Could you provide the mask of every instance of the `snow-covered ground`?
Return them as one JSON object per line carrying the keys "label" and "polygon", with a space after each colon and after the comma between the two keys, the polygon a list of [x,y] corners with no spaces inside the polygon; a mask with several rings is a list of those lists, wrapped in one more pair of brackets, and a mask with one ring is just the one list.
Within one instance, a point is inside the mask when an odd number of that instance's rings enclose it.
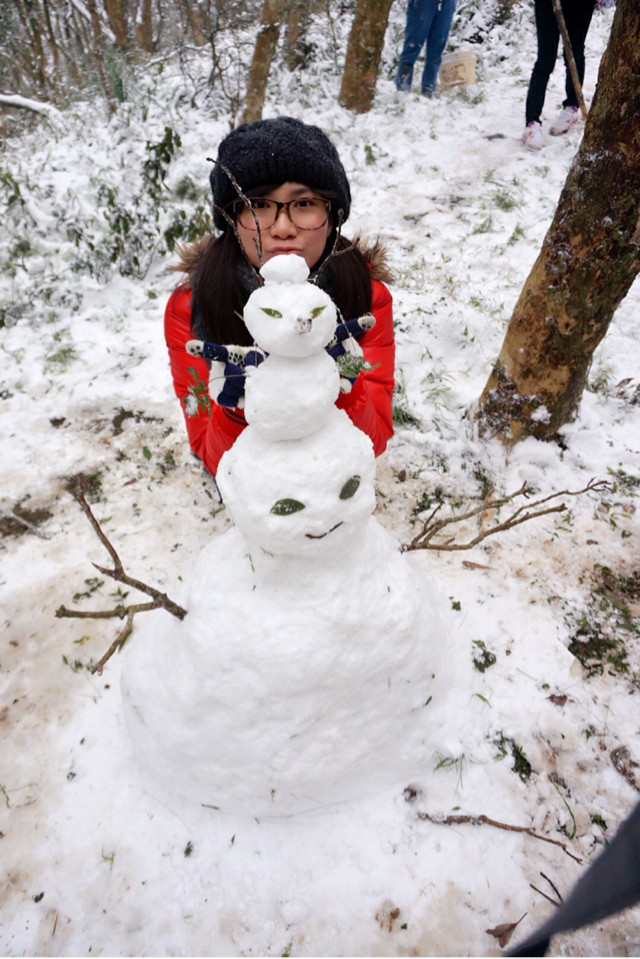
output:
{"label": "snow-covered ground", "polygon": [[[478,46],[478,84],[434,98],[398,97],[389,78],[402,29],[402,9],[395,7],[375,107],[359,118],[336,106],[340,70],[318,50],[323,37],[343,48],[345,24],[316,24],[317,58],[303,75],[276,70],[264,115],[290,114],[321,125],[337,144],[352,183],[353,211],[348,231],[382,236],[395,271],[399,405],[410,416],[378,463],[378,519],[405,544],[415,536],[430,504],[461,510],[494,485],[497,496],[529,483],[539,496],[583,488],[591,477],[610,480],[609,492],[564,499],[571,511],[525,524],[464,553],[420,552],[418,559],[441,593],[451,651],[480,663],[472,696],[450,690],[451,751],[435,754],[413,782],[370,791],[358,801],[287,819],[249,819],[220,812],[200,796],[187,804],[156,790],[138,767],[122,721],[119,678],[128,646],[96,677],[87,672],[115,636],[114,624],[54,619],[59,604],[85,609],[113,606],[117,587],[91,567],[108,557],[66,489],[70,476],[85,472],[94,509],[130,574],[173,593],[205,544],[230,526],[211,480],[190,454],[170,379],[162,331],[163,305],[176,280],[158,252],[179,208],[188,220],[206,207],[207,158],[230,127],[221,94],[191,102],[193,89],[174,63],[152,67],[111,121],[100,104],[83,104],[7,143],[0,158],[6,214],[0,244],[0,376],[2,459],[0,701],[0,949],[3,954],[348,955],[498,955],[501,947],[485,930],[522,918],[511,944],[529,934],[554,908],[543,895],[565,894],[633,807],[638,794],[613,766],[611,751],[624,745],[640,761],[638,708],[640,531],[635,515],[640,476],[638,285],[631,289],[596,356],[578,420],[563,431],[563,446],[528,441],[511,450],[477,440],[467,411],[485,384],[517,296],[539,249],[581,134],[578,128],[534,155],[520,145],[524,97],[535,46],[530,9]],[[639,955],[638,910],[553,942],[558,954]],[[591,99],[613,12],[596,13],[587,44],[586,98]],[[437,825],[420,815],[477,815],[533,829],[567,848],[484,825]],[[153,148],[164,138],[173,152],[164,187],[153,187]],[[546,120],[554,118],[564,94],[559,64],[547,95]],[[130,264],[122,276],[110,258]]]}

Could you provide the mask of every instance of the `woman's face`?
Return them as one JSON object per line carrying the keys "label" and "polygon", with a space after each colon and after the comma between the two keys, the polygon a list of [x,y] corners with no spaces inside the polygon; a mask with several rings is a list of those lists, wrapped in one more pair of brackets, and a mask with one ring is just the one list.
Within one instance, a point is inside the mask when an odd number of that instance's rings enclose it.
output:
{"label": "woman's face", "polygon": [[[300,229],[295,226],[286,209],[281,208],[272,228],[260,230],[263,261],[266,262],[276,255],[285,254],[294,254],[303,257],[309,268],[313,267],[321,257],[332,227],[329,217],[324,225],[316,229]],[[285,182],[276,189],[266,194],[263,199],[286,203],[306,197],[319,197],[314,191],[303,184],[292,182]],[[249,260],[257,269],[260,265],[255,242],[257,234],[255,229],[248,229],[238,222],[237,227],[245,254]]]}

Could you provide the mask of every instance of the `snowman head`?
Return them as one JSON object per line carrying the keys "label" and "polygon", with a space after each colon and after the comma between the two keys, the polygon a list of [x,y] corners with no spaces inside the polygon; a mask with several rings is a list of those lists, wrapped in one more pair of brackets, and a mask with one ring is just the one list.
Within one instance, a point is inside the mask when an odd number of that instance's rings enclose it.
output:
{"label": "snowman head", "polygon": [[259,270],[266,283],[251,295],[244,309],[244,322],[257,344],[267,352],[286,357],[306,357],[324,348],[333,336],[336,324],[336,309],[330,297],[318,287],[308,282],[309,269],[303,258],[292,253],[273,257]]}
{"label": "snowman head", "polygon": [[359,538],[375,506],[374,480],[375,464],[371,440],[354,427],[343,412],[336,410],[331,422],[317,432],[300,440],[270,443],[253,430],[246,430],[221,460],[217,480],[224,500],[235,524],[251,543],[255,543],[270,554],[315,557],[339,556],[346,547]]}

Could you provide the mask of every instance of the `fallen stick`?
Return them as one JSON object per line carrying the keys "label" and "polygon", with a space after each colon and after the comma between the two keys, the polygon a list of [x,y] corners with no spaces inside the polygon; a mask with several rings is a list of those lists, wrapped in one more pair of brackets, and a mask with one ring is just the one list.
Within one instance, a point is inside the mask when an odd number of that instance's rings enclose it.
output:
{"label": "fallen stick", "polygon": [[560,847],[571,858],[582,865],[582,860],[570,852],[565,843],[541,835],[528,827],[516,826],[495,821],[484,815],[463,815],[440,817],[418,812],[418,818],[435,824],[446,825],[460,825],[464,824],[477,825],[486,824],[499,829],[526,834],[534,838]]}
{"label": "fallen stick", "polygon": [[539,507],[558,497],[565,496],[578,496],[590,492],[598,492],[608,488],[607,482],[591,479],[585,488],[578,491],[564,490],[519,507],[515,512],[502,523],[482,531],[468,543],[458,544],[452,541],[454,536],[444,543],[431,543],[432,538],[448,526],[471,518],[488,509],[496,510],[512,501],[519,496],[528,497],[533,493],[525,481],[520,489],[498,500],[487,502],[492,492],[479,507],[460,515],[438,520],[434,520],[443,503],[439,504],[426,519],[421,530],[410,543],[400,547],[402,552],[420,549],[455,551],[471,549],[489,536],[511,529],[527,521],[553,513],[565,512],[566,508],[564,503],[535,511]]}
{"label": "fallen stick", "polygon": [[90,668],[91,673],[101,673],[105,664],[128,637],[133,627],[133,620],[136,613],[163,608],[182,621],[188,612],[173,601],[164,593],[127,575],[117,552],[102,530],[84,495],[84,477],[80,476],[76,485],[69,490],[89,520],[96,534],[111,556],[114,564],[114,569],[102,567],[95,563],[92,564],[99,572],[142,592],[152,597],[152,602],[119,607],[109,610],[89,611],[69,610],[63,604],[54,612],[57,618],[101,619],[120,618],[127,618],[127,622],[102,658]]}

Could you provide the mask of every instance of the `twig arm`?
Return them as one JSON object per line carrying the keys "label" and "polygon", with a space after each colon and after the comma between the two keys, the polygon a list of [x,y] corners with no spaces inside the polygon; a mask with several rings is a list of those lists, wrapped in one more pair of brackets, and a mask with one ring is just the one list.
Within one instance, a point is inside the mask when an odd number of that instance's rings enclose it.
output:
{"label": "twig arm", "polygon": [[131,632],[133,627],[134,611],[130,608],[127,618],[127,622],[105,654],[95,665],[90,668],[92,674],[98,673],[101,674],[104,666],[108,660],[112,657],[120,645],[127,639]]}

